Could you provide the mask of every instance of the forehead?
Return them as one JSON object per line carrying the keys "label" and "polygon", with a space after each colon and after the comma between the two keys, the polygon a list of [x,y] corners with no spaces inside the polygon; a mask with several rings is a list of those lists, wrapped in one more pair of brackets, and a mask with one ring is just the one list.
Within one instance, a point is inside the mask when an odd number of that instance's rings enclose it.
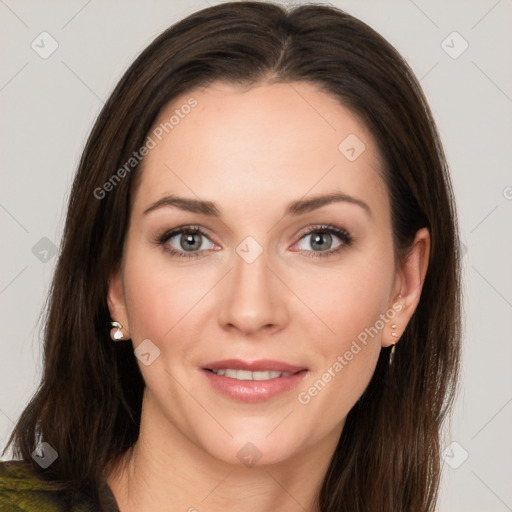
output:
{"label": "forehead", "polygon": [[141,170],[142,174],[136,195],[135,208],[140,209],[170,192],[210,200],[233,210],[247,212],[252,204],[281,204],[308,194],[337,191],[364,198],[385,209],[387,194],[380,175],[379,156],[371,133],[358,117],[331,95],[321,91],[316,85],[302,82],[266,84],[246,88],[215,81],[205,90],[194,90],[176,98],[161,111],[149,134],[154,146],[144,160]]}

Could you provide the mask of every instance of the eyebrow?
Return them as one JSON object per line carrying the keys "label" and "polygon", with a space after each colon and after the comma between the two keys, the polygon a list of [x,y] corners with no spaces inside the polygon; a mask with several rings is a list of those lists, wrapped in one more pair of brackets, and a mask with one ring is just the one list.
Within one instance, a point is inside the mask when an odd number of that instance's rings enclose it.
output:
{"label": "eyebrow", "polygon": [[[359,206],[371,217],[372,213],[368,204],[361,200],[340,192],[314,196],[308,199],[300,199],[292,202],[286,207],[285,216],[298,216],[313,211],[331,203],[338,202],[343,202]],[[188,212],[196,213],[218,218],[222,216],[221,211],[214,202],[181,197],[174,195],[169,195],[160,199],[148,207],[143,213],[145,215],[159,208],[172,206]]]}

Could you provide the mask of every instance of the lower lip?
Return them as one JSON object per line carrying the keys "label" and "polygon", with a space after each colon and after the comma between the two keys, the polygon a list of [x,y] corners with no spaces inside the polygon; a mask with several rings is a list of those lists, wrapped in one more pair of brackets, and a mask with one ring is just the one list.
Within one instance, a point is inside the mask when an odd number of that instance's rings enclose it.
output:
{"label": "lower lip", "polygon": [[264,401],[291,390],[296,387],[304,378],[308,371],[304,370],[289,376],[257,381],[253,380],[240,380],[224,376],[218,375],[208,370],[202,369],[212,387],[230,399],[254,403]]}

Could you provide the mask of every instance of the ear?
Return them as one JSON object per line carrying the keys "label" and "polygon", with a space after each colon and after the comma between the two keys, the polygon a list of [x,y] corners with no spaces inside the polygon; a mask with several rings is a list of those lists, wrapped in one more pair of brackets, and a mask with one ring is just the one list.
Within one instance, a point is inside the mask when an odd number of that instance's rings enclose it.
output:
{"label": "ear", "polygon": [[108,283],[107,300],[108,306],[112,320],[118,322],[123,326],[122,330],[126,337],[130,338],[129,329],[127,311],[124,295],[124,289],[121,270],[118,268],[111,273]]}
{"label": "ear", "polygon": [[[428,267],[431,243],[430,238],[430,234],[427,228],[423,228],[417,231],[415,238],[397,274],[394,299],[390,306],[390,312],[392,309],[396,313],[390,322],[382,337],[382,346],[390,346],[394,344],[399,340],[418,305],[420,298]],[[397,337],[392,336],[392,332],[396,333]],[[392,328],[391,325],[396,325],[396,328]]]}

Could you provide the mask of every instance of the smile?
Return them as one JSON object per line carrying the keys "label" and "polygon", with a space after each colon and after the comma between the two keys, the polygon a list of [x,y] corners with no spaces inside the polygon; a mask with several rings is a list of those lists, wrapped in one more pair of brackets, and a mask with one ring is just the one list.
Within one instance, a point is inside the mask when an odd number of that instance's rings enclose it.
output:
{"label": "smile", "polygon": [[277,378],[286,377],[293,375],[294,374],[290,372],[270,371],[254,371],[231,369],[220,369],[216,370],[209,370],[217,375],[224,376],[233,379],[244,381],[248,381],[252,380],[257,381],[263,381]]}
{"label": "smile", "polygon": [[301,366],[274,359],[262,359],[250,361],[235,358],[206,362],[201,368],[202,372],[213,391],[231,400],[254,403],[269,400],[273,398],[290,392],[299,385],[310,372],[305,366]]}

